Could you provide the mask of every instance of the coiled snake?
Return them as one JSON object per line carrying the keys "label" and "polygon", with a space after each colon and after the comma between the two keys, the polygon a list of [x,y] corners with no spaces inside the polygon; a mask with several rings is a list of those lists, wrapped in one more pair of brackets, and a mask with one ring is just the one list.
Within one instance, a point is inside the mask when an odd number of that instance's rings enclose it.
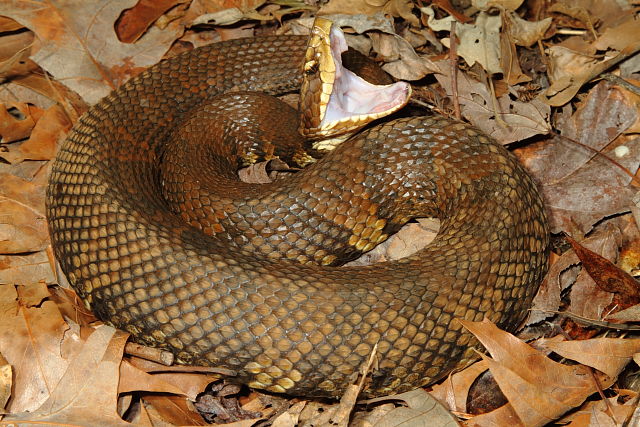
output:
{"label": "coiled snake", "polygon": [[[313,396],[337,396],[350,383],[377,343],[377,363],[364,394],[373,395],[406,390],[435,381],[471,356],[474,340],[455,319],[490,319],[503,328],[514,329],[523,318],[547,266],[547,227],[542,203],[533,181],[508,151],[469,125],[439,117],[405,117],[368,128],[291,178],[264,185],[239,183],[234,172],[248,158],[266,154],[260,145],[245,151],[217,140],[203,148],[199,138],[235,131],[246,120],[237,116],[228,130],[194,128],[201,114],[192,107],[221,94],[207,109],[223,116],[245,102],[236,92],[251,91],[278,94],[300,88],[307,39],[296,35],[228,41],[200,48],[156,65],[124,85],[83,115],[58,153],[48,186],[47,211],[54,252],[74,288],[98,317],[132,334],[138,342],[171,350],[181,363],[226,367],[237,374],[233,380],[270,391]],[[442,226],[435,241],[409,258],[361,267],[338,266],[381,242],[413,217],[440,217]],[[196,165],[182,165],[182,154],[172,152],[181,137],[195,136]],[[164,162],[178,174],[173,179],[159,168]],[[274,123],[264,107],[254,114]],[[184,196],[175,191],[184,180]]]}

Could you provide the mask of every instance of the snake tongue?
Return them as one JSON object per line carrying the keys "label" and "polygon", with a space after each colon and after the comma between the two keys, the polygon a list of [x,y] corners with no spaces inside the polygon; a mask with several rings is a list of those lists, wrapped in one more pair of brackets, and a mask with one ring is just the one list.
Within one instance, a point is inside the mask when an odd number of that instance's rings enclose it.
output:
{"label": "snake tongue", "polygon": [[325,150],[333,149],[340,142],[372,121],[393,113],[406,105],[411,94],[411,86],[404,81],[388,85],[376,85],[366,81],[343,66],[341,55],[348,47],[343,33],[338,26],[323,18],[316,18],[306,54],[305,71],[301,93],[301,133],[307,137],[315,140],[324,139],[329,141],[314,142],[314,148]]}

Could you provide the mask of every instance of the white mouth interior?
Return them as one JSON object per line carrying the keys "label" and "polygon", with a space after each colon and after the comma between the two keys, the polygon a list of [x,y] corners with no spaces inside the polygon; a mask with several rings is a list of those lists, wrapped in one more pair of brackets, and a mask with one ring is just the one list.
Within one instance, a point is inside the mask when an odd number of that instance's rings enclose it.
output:
{"label": "white mouth interior", "polygon": [[334,24],[331,29],[331,45],[336,71],[334,85],[326,111],[321,123],[323,128],[330,123],[345,121],[355,116],[382,116],[386,113],[394,111],[406,103],[410,88],[406,82],[399,82],[389,85],[373,85],[342,66],[341,53],[347,50],[347,45],[343,32]]}

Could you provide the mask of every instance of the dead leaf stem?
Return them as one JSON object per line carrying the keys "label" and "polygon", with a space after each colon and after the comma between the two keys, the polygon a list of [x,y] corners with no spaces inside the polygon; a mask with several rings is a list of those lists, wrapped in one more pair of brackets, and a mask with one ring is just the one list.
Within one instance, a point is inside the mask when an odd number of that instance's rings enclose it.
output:
{"label": "dead leaf stem", "polygon": [[612,83],[612,84],[621,86],[635,94],[640,96],[640,87],[632,84],[628,81],[621,77],[610,73],[604,73],[601,77],[606,80]]}
{"label": "dead leaf stem", "polygon": [[454,109],[454,115],[457,120],[461,120],[461,109],[458,96],[458,82],[457,77],[458,73],[457,66],[457,38],[455,30],[456,28],[456,20],[451,21],[450,38],[450,47],[449,56],[451,71],[451,76],[452,98]]}
{"label": "dead leaf stem", "polygon": [[616,166],[631,178],[631,183],[635,184],[638,187],[640,187],[640,180],[632,173],[626,168],[615,160],[599,150],[592,147],[588,145],[582,143],[574,139],[560,134],[550,129],[551,134],[557,137],[562,138],[586,149],[601,157]]}
{"label": "dead leaf stem", "polygon": [[633,331],[640,331],[640,326],[629,325],[597,320],[584,317],[573,313],[554,310],[533,309],[530,311],[537,311],[545,313],[554,314],[566,317],[579,323],[583,325],[616,330]]}

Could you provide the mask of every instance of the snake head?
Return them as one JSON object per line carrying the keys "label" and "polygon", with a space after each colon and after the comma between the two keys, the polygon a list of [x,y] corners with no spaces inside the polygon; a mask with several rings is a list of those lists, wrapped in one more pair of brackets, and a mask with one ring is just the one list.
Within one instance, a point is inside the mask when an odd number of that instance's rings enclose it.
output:
{"label": "snake head", "polygon": [[[411,86],[404,81],[386,85],[376,85],[368,82],[343,66],[341,56],[348,48],[343,32],[332,22],[324,18],[315,18],[308,43],[303,66],[303,80],[300,97],[300,134],[311,140],[329,139],[335,141],[341,141],[372,121],[388,115],[402,108],[408,101],[411,94]],[[322,150],[329,150],[336,147],[330,143],[315,143],[314,148]]]}

